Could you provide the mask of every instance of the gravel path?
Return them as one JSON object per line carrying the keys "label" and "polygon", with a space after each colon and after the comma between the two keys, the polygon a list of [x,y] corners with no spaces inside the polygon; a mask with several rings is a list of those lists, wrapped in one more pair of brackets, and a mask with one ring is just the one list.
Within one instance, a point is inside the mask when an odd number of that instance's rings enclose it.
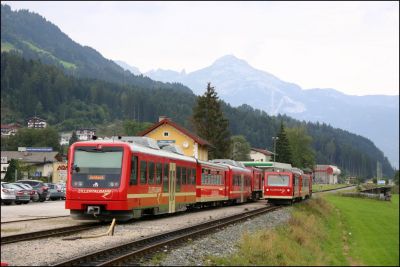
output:
{"label": "gravel path", "polygon": [[[208,221],[212,219],[225,217],[231,214],[236,214],[241,212],[245,209],[252,210],[266,205],[265,201],[215,209],[205,210],[190,213],[186,212],[179,214],[152,219],[141,220],[128,224],[117,224],[114,236],[107,236],[89,239],[80,239],[72,241],[66,241],[61,238],[44,238],[39,240],[35,240],[2,245],[1,252],[1,261],[7,262],[13,266],[46,266],[78,256],[143,237],[179,228],[190,225]],[[167,257],[165,265],[194,265],[189,261],[192,257],[199,263],[203,252],[207,251],[214,252],[210,248],[214,247],[216,251],[223,253],[229,253],[233,251],[235,242],[239,239],[242,232],[246,230],[250,231],[267,227],[272,227],[286,220],[290,216],[286,208],[284,211],[277,211],[250,220],[233,227],[227,227],[224,231],[232,232],[228,234],[221,234],[217,233],[208,238],[215,244],[210,246],[211,241],[206,241],[202,244],[200,239],[193,242],[197,247],[192,248],[196,253],[184,250],[179,253],[180,249],[170,252],[172,257],[177,261],[169,263]],[[104,233],[108,230],[108,226],[99,229],[83,232],[75,236],[86,236]],[[179,258],[173,254],[177,253],[189,259]],[[30,229],[35,232],[34,222],[32,222]],[[229,243],[229,248],[220,249]]]}

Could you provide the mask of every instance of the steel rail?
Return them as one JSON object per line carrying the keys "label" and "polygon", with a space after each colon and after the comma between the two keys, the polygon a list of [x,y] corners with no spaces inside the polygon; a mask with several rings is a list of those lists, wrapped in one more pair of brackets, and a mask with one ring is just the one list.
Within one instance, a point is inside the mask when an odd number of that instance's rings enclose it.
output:
{"label": "steel rail", "polygon": [[37,216],[36,218],[24,219],[20,220],[6,221],[2,221],[1,224],[15,223],[31,221],[39,220],[43,220],[54,219],[61,218],[70,217],[70,215],[64,215],[60,216]]}
{"label": "steel rail", "polygon": [[245,220],[255,216],[282,208],[281,206],[270,206],[254,210],[243,212],[245,213],[238,214],[191,226],[182,228],[164,233],[159,234],[133,241],[128,242],[124,244],[105,249],[86,255],[74,258],[57,264],[52,266],[106,266],[122,264],[126,264],[145,255],[149,255],[149,253],[163,246],[178,242],[182,242],[186,239],[201,235],[207,234],[224,226]]}
{"label": "steel rail", "polygon": [[81,225],[77,225],[59,228],[49,229],[41,231],[30,232],[26,233],[1,237],[1,245],[18,242],[42,238],[58,236],[67,234],[71,234],[85,230],[94,229],[95,226],[104,225],[98,222],[94,222],[96,223],[92,223]]}

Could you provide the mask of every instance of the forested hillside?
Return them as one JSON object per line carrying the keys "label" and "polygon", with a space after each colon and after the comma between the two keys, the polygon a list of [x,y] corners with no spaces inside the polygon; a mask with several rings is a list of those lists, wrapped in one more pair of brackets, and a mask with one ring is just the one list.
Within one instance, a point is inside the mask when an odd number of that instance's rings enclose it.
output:
{"label": "forested hillside", "polygon": [[126,71],[113,61],[105,58],[93,48],[87,46],[83,46],[75,42],[64,33],[55,25],[38,14],[26,10],[12,11],[9,5],[1,5],[1,51],[15,51],[21,54],[24,58],[31,59],[40,59],[42,62],[58,66],[63,69],[63,71],[76,77],[99,79],[119,84],[129,84],[145,88],[172,88],[185,91],[190,91],[190,89],[180,84],[174,83],[165,83],[154,81],[147,77],[134,75],[130,72]]}
{"label": "forested hillside", "polygon": [[[144,87],[129,85],[124,85],[91,79],[78,79],[67,75],[61,70],[34,60],[25,60],[17,53],[1,53],[1,123],[19,122],[24,125],[27,118],[36,114],[45,119],[59,130],[72,130],[78,127],[93,127],[110,123],[116,120],[133,119],[141,121],[156,122],[159,115],[166,115],[187,128],[192,129],[189,120],[196,97],[191,91],[175,89]],[[272,149],[272,137],[278,133],[281,120],[289,127],[304,125],[313,139],[313,147],[317,153],[316,162],[320,164],[336,164],[342,169],[353,175],[368,178],[375,176],[377,161],[381,162],[384,175],[392,178],[394,171],[387,159],[383,154],[372,142],[365,138],[327,125],[301,122],[285,116],[270,116],[264,112],[245,105],[234,108],[222,101],[224,115],[228,118],[231,135],[244,135],[253,147]]]}

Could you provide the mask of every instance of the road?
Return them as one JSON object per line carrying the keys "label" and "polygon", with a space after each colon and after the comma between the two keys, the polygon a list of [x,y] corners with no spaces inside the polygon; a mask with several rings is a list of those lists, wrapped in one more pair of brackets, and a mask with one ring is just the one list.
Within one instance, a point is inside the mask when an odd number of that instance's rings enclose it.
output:
{"label": "road", "polygon": [[29,219],[33,218],[46,217],[58,216],[69,215],[69,210],[65,210],[65,200],[58,200],[56,201],[35,202],[31,202],[28,204],[14,205],[1,205],[1,222],[5,222],[9,221]]}

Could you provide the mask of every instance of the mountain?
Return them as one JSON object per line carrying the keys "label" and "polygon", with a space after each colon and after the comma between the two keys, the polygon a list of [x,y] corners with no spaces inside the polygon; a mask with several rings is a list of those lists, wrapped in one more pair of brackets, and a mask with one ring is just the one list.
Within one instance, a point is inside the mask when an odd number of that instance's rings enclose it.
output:
{"label": "mountain", "polygon": [[115,60],[113,61],[125,70],[129,71],[133,74],[136,75],[140,75],[141,73],[139,69],[137,67],[133,66],[130,65],[123,61],[119,60]]}
{"label": "mountain", "polygon": [[[191,91],[185,92],[180,90],[140,88],[132,85],[122,85],[94,79],[80,79],[67,75],[60,69],[54,66],[47,65],[37,60],[27,60],[14,53],[2,52],[1,57],[1,118],[2,124],[13,122],[25,124],[25,119],[32,115],[32,110],[58,130],[70,131],[79,128],[103,127],[123,121],[129,123],[132,119],[142,122],[157,122],[158,116],[166,114],[185,128],[192,129],[190,118],[197,98]],[[316,162],[323,164],[333,164],[339,166],[344,176],[356,176],[362,178],[372,178],[376,172],[376,162],[381,162],[382,172],[386,177],[393,177],[394,170],[385,156],[371,141],[361,136],[323,124],[302,122],[286,116],[271,116],[260,110],[256,110],[246,104],[235,108],[221,100],[221,105],[224,115],[229,121],[229,129],[232,135],[244,135],[252,146],[272,150],[273,146],[271,136],[277,136],[282,121],[287,127],[303,127],[312,138],[312,146],[315,151]],[[1,146],[3,150],[14,149],[21,145],[15,138],[2,139]],[[114,135],[123,135],[122,129],[114,128]],[[24,139],[25,145],[29,146],[30,140]]]}
{"label": "mountain", "polygon": [[105,58],[97,51],[90,47],[81,45],[72,40],[69,36],[64,33],[55,25],[38,14],[25,10],[12,11],[10,6],[1,4],[1,51],[13,51],[20,54],[25,58],[30,59],[38,59],[47,64],[55,65],[63,69],[65,73],[78,77],[99,79],[119,84],[129,84],[141,87],[154,88],[172,88],[190,92],[188,88],[177,84],[173,85],[166,83],[157,82],[141,75],[137,76],[124,69],[113,61]]}
{"label": "mountain", "polygon": [[234,106],[245,104],[264,111],[271,115],[284,114],[300,120],[315,122],[323,122],[358,134],[368,138],[384,151],[394,166],[399,167],[399,97],[378,95],[366,96],[357,96],[347,95],[333,89],[314,89],[304,90],[296,84],[286,82],[267,72],[253,68],[247,62],[232,55],[227,55],[216,60],[211,66],[189,73],[181,73],[169,70],[157,70],[143,74],[153,79],[165,82],[178,82],[191,88],[194,93],[199,95],[204,93],[207,82],[211,82],[216,89],[219,97]]}
{"label": "mountain", "polygon": [[[197,97],[189,88],[178,83],[167,83],[157,82],[142,76],[136,76],[124,70],[112,61],[104,58],[92,48],[84,47],[72,41],[55,26],[38,15],[27,11],[12,12],[8,7],[2,5],[1,30],[1,124],[13,122],[25,124],[27,118],[35,114],[48,121],[50,125],[59,130],[71,131],[77,128],[105,126],[117,121],[136,120],[142,122],[156,122],[159,115],[166,115],[191,130],[190,116]],[[323,164],[337,164],[343,171],[344,175],[354,175],[365,178],[372,177],[376,171],[376,162],[381,162],[384,176],[392,178],[394,170],[385,156],[371,141],[361,136],[323,124],[302,122],[286,116],[270,116],[266,112],[247,105],[236,107],[221,101],[223,111],[229,122],[229,127],[232,135],[244,135],[252,146],[272,149],[271,136],[276,136],[281,122],[290,127],[305,127],[314,141],[312,145],[316,152],[316,162]],[[283,82],[271,75],[271,79],[276,83],[277,91]],[[111,72],[117,78],[107,76],[107,68],[115,68],[116,72]],[[12,145],[8,142],[1,140],[2,147]],[[118,70],[122,70],[127,76],[121,76]],[[177,75],[187,76],[183,71]],[[287,89],[297,91],[295,87]]]}

